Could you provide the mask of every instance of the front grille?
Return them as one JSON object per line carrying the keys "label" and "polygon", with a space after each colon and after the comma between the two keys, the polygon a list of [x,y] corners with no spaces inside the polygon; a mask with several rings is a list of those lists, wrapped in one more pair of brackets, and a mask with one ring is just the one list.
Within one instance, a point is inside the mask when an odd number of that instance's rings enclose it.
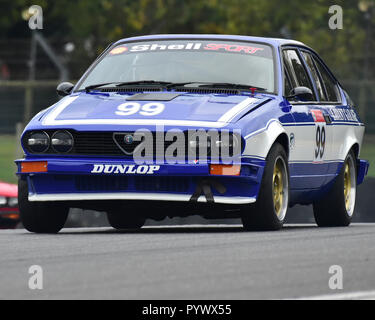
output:
{"label": "front grille", "polygon": [[77,191],[85,192],[89,192],[98,191],[107,192],[126,191],[128,188],[128,181],[127,177],[119,176],[75,176],[75,186]]}
{"label": "front grille", "polygon": [[124,156],[124,152],[118,147],[113,139],[113,132],[72,132],[75,142],[74,147],[71,153],[75,154],[84,155],[103,155],[120,156]]}
{"label": "front grille", "polygon": [[[70,152],[66,153],[58,153],[51,147],[43,154],[66,155],[101,156],[106,156],[128,158],[133,158],[134,153],[144,158],[146,157],[145,151],[149,152],[151,147],[153,151],[153,160],[158,159],[167,159],[172,156],[169,152],[173,150],[173,157],[177,157],[177,149],[184,153],[182,154],[183,158],[178,160],[186,160],[189,156],[198,160],[200,151],[198,146],[194,152],[189,144],[189,140],[194,136],[190,136],[188,131],[184,131],[184,139],[180,139],[173,135],[173,141],[167,141],[164,132],[147,132],[143,133],[144,136],[142,141],[135,141],[134,136],[134,132],[108,132],[104,131],[96,132],[89,132],[68,130],[72,135],[74,139],[74,146]],[[34,153],[27,147],[27,140],[32,132],[30,131],[24,135],[22,143],[30,153]],[[151,133],[153,138],[145,141],[147,142],[141,146],[144,148],[137,150],[137,146]],[[46,130],[46,132],[51,138],[56,130]],[[205,155],[211,157],[211,150],[209,146]],[[125,141],[130,136],[133,141],[130,143]],[[168,147],[174,143],[173,149],[168,151]],[[230,157],[233,153],[233,147],[230,151]],[[152,141],[152,146],[149,146],[148,141]],[[238,137],[239,142],[242,137]],[[162,140],[163,134],[165,138]],[[242,149],[244,145],[242,142]]]}
{"label": "front grille", "polygon": [[[134,141],[130,144],[125,143],[124,138],[129,135],[133,136],[134,132],[115,132],[117,133],[109,132],[71,132],[74,138],[75,144],[71,154],[84,155],[102,155],[113,156],[132,157],[134,150],[142,141]],[[159,145],[163,142],[157,140],[154,132],[153,134],[153,154],[156,155],[161,151],[163,155],[166,149],[172,142],[168,141],[164,141],[164,145]]]}
{"label": "front grille", "polygon": [[170,192],[185,193],[189,191],[189,186],[191,181],[191,177],[179,177],[161,176],[157,177],[139,176],[89,176],[84,175],[80,176],[74,176],[74,182],[76,190],[80,192]]}
{"label": "front grille", "polygon": [[166,176],[158,177],[145,177],[139,176],[134,178],[134,182],[136,190],[141,191],[150,191],[173,192],[187,192],[189,188],[189,183],[188,178],[182,177],[178,177],[180,178]]}

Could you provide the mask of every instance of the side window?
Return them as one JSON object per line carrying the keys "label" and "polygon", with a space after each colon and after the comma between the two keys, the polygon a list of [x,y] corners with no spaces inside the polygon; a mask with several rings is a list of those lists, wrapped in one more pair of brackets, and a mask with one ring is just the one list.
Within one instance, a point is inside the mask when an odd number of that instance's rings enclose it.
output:
{"label": "side window", "polygon": [[284,52],[283,50],[284,61],[285,63],[290,76],[291,76],[293,84],[293,87],[302,86],[309,88],[314,92],[314,90],[312,86],[303,64],[298,55],[297,51],[295,50],[285,50]]}
{"label": "side window", "polygon": [[314,57],[315,58],[313,58],[321,76],[325,87],[327,96],[327,100],[331,102],[336,102],[340,101],[339,96],[339,91],[337,86],[335,82],[327,71],[326,69],[320,61]]}
{"label": "side window", "polygon": [[312,56],[308,52],[304,51],[302,51],[302,55],[304,58],[311,72],[314,81],[316,85],[318,96],[320,101],[326,101],[328,100],[326,96],[323,84],[319,74],[314,63]]}
{"label": "side window", "polygon": [[347,102],[349,106],[354,108],[355,106],[354,102],[353,101],[349,95],[344,89],[343,92],[347,101]]}
{"label": "side window", "polygon": [[287,70],[284,67],[284,94],[285,96],[289,96],[291,92],[292,88],[292,85],[290,80],[289,77]]}

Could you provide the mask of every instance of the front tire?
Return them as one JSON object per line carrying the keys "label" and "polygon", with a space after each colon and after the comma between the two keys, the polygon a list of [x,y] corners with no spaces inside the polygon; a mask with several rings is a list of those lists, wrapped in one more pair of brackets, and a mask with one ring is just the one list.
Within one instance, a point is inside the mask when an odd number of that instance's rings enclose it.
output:
{"label": "front tire", "polygon": [[243,209],[242,218],[243,225],[245,230],[278,230],[282,228],[288,208],[289,194],[289,175],[287,155],[281,144],[275,143],[272,147],[268,155],[260,189],[256,203],[245,209]]}
{"label": "front tire", "polygon": [[18,201],[21,221],[26,230],[36,233],[58,233],[63,227],[66,221],[69,212],[69,208],[50,202],[30,202],[28,199],[28,184],[26,180],[19,179],[18,184]]}
{"label": "front tire", "polygon": [[348,226],[351,222],[354,212],[356,196],[357,177],[356,162],[356,158],[354,152],[350,151],[345,160],[344,164],[331,189],[323,198],[318,201],[314,202],[313,206],[315,221],[319,227],[333,227]]}

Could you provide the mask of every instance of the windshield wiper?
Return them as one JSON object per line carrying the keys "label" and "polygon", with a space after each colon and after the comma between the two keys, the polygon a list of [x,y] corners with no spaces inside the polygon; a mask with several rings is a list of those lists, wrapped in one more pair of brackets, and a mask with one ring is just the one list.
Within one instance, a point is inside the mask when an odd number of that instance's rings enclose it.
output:
{"label": "windshield wiper", "polygon": [[171,82],[160,81],[150,80],[140,80],[140,81],[120,82],[111,82],[96,84],[90,85],[84,88],[85,91],[88,92],[93,89],[94,89],[110,85],[115,85],[115,87],[129,86],[134,85],[160,85],[165,86],[173,83]]}
{"label": "windshield wiper", "polygon": [[181,87],[191,84],[206,84],[206,82],[193,81],[191,82],[183,82],[175,83],[171,83],[165,86],[169,89],[170,88],[178,87],[182,86]]}
{"label": "windshield wiper", "polygon": [[109,82],[107,83],[103,83],[91,85],[85,87],[84,90],[87,92],[91,91],[90,90],[105,86],[118,83],[119,82]]}
{"label": "windshield wiper", "polygon": [[131,85],[160,85],[164,86],[172,84],[171,82],[162,81],[148,80],[138,80],[140,81],[122,82],[117,84],[116,87],[119,87]]}
{"label": "windshield wiper", "polygon": [[230,83],[208,83],[206,84],[201,85],[198,87],[209,88],[228,88],[243,89],[251,91],[255,89],[257,91],[261,91],[263,92],[268,91],[264,88],[263,88],[255,86],[242,84]]}
{"label": "windshield wiper", "polygon": [[207,82],[193,81],[195,82],[190,82],[172,83],[165,86],[169,89],[170,88],[179,87],[179,86],[183,87],[190,84],[200,84],[196,87],[203,88],[232,88],[253,91],[253,90],[258,91],[266,92],[267,90],[264,88],[254,86],[250,85],[231,83],[219,83]]}
{"label": "windshield wiper", "polygon": [[150,80],[138,80],[140,81],[118,82],[112,82],[96,84],[85,87],[84,90],[88,92],[93,89],[94,89],[110,85],[114,85],[116,87],[123,87],[135,85],[153,85],[157,86],[158,85],[169,89],[177,87],[183,87],[187,85],[194,84],[198,84],[198,88],[230,88],[246,90],[253,91],[253,90],[258,91],[266,92],[267,90],[263,88],[250,85],[231,83],[221,83],[193,81],[191,82],[183,82],[177,83],[173,82]]}

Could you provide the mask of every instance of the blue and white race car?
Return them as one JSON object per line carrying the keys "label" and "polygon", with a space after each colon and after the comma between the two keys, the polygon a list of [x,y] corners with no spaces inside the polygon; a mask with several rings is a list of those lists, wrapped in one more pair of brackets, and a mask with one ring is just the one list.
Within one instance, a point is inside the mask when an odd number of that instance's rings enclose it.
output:
{"label": "blue and white race car", "polygon": [[368,161],[358,159],[365,129],[348,95],[322,60],[312,49],[297,41],[244,36],[212,35],[155,35],[123,39],[111,45],[104,51],[76,84],[62,83],[56,89],[63,99],[39,113],[30,121],[21,138],[25,159],[15,160],[18,166],[20,215],[25,228],[31,232],[50,233],[57,232],[63,227],[70,207],[106,211],[110,225],[118,229],[141,228],[147,218],[158,219],[196,214],[209,218],[227,218],[240,217],[246,230],[276,230],[282,227],[289,207],[297,204],[312,205],[318,226],[346,226],[350,224],[354,211],[357,185],[362,183],[369,166]]}

